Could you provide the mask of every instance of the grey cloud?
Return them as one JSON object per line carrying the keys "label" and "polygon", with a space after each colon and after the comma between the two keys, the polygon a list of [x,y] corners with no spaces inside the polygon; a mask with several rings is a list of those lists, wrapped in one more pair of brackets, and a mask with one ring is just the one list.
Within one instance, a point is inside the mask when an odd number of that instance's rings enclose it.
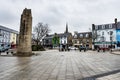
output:
{"label": "grey cloud", "polygon": [[[0,12],[1,10],[0,17],[0,24],[7,25],[9,24],[8,28],[10,25],[15,26],[14,29],[18,30],[20,23],[19,25],[20,20],[20,16],[22,12],[22,11],[25,7],[30,8],[32,9],[33,21],[33,26],[34,26],[39,22],[47,23],[50,25],[52,32],[50,33],[59,32],[64,32],[65,28],[66,21],[67,23],[68,21],[69,29],[69,30],[73,32],[74,31],[79,31],[77,32],[84,31],[88,31],[88,30],[91,26],[91,24],[99,24],[110,23],[114,21],[114,18],[118,18],[119,21],[120,17],[119,15],[120,13],[119,9],[120,5],[119,6],[120,1],[118,0],[33,0],[35,1],[31,0],[2,0],[4,1],[0,1],[1,5],[0,6]],[[4,6],[4,10],[3,8]],[[3,15],[4,13],[4,17]]]}
{"label": "grey cloud", "polygon": [[0,13],[0,21],[1,23],[4,22],[2,23],[6,22],[4,23],[9,23],[16,20],[17,17],[15,15],[8,11],[0,11],[3,13]]}

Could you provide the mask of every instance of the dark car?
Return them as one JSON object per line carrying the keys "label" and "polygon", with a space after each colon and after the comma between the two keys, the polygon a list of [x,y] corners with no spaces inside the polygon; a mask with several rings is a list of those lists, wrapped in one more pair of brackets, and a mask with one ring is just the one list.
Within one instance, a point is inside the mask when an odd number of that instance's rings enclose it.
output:
{"label": "dark car", "polygon": [[108,51],[111,49],[105,46],[98,46],[97,49],[98,52],[103,51],[103,52]]}
{"label": "dark car", "polygon": [[0,43],[0,52],[4,52],[4,44]]}
{"label": "dark car", "polygon": [[4,51],[6,51],[10,49],[11,47],[11,45],[9,44],[5,44],[4,47]]}
{"label": "dark car", "polygon": [[86,47],[81,45],[80,45],[79,49],[81,53],[82,49],[85,53],[86,50]]}

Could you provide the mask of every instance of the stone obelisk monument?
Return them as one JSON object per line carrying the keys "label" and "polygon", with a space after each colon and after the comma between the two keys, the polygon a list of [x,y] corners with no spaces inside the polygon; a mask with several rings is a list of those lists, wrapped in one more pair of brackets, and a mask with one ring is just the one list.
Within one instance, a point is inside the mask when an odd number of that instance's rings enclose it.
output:
{"label": "stone obelisk monument", "polygon": [[17,51],[17,54],[15,55],[20,56],[31,56],[32,54],[31,43],[32,29],[32,18],[31,9],[29,9],[25,8],[23,11],[22,15],[21,16],[20,27],[19,40]]}

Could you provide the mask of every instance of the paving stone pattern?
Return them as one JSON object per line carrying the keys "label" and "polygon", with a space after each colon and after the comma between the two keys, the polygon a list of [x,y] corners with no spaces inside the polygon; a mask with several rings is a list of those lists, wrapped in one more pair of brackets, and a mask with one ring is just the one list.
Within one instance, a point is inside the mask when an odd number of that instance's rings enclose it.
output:
{"label": "paving stone pattern", "polygon": [[120,55],[117,55],[111,54],[108,52],[104,52],[106,53],[92,51],[82,52],[76,51],[64,52],[60,52],[56,50],[47,50],[49,51],[39,52],[37,53],[41,55],[39,55],[30,57],[20,57],[4,56],[0,56],[0,80],[120,80]]}

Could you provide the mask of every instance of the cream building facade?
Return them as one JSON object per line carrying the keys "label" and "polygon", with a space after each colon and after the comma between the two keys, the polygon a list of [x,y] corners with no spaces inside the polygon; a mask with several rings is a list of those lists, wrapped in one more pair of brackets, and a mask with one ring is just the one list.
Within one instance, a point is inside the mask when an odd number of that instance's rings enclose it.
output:
{"label": "cream building facade", "polygon": [[18,34],[16,33],[10,33],[10,43],[15,44],[17,44],[17,38]]}

